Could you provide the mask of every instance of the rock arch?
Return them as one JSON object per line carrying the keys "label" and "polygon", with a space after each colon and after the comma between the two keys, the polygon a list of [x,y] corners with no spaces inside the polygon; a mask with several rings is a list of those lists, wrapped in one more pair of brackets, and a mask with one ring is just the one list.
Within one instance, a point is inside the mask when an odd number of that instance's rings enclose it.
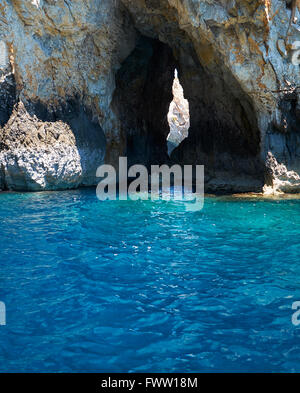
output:
{"label": "rock arch", "polygon": [[[24,102],[25,108],[36,108],[37,103],[56,116],[66,104],[74,99],[87,115],[87,121],[79,123],[82,143],[95,141],[94,150],[102,152],[106,148],[105,160],[109,163],[115,162],[118,155],[128,153],[133,161],[160,162],[167,160],[166,147],[162,142],[167,132],[166,107],[170,103],[172,74],[176,65],[190,108],[191,125],[189,136],[171,155],[172,162],[206,164],[207,189],[226,192],[262,190],[264,182],[274,190],[300,190],[299,172],[300,168],[299,65],[292,65],[293,41],[299,41],[299,9],[287,7],[286,0],[236,0],[230,1],[196,0],[75,0],[67,4],[63,0],[32,2],[20,0],[4,1],[4,6],[0,10],[0,39],[14,48],[14,94],[17,100]],[[96,124],[95,130],[106,137],[92,139],[88,129],[91,123]],[[90,162],[88,172],[95,172],[100,160]],[[59,188],[59,176],[55,172],[51,188]],[[147,57],[146,40],[152,51],[161,55]],[[136,78],[129,76],[131,67],[139,68]],[[4,127],[6,142],[9,131],[8,122]],[[143,39],[143,56],[137,55]],[[138,85],[142,80],[146,89],[139,90]],[[0,92],[7,90],[0,80]],[[152,70],[145,77],[143,68]],[[141,59],[148,59],[146,64],[141,64]],[[168,78],[168,68],[174,68]],[[4,115],[12,110],[4,108]],[[131,82],[125,87],[124,80]],[[15,157],[16,151],[9,151]],[[291,18],[294,11],[296,18]],[[84,179],[77,184],[84,184]]]}

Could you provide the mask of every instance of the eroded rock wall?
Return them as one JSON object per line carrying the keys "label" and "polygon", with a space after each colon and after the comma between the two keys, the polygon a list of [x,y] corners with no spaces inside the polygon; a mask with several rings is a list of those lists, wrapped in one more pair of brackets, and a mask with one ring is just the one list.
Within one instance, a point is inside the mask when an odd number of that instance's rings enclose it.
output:
{"label": "eroded rock wall", "polygon": [[[14,103],[22,102],[30,117],[62,128],[62,133],[69,136],[72,145],[79,155],[80,144],[86,143],[89,152],[99,151],[99,160],[89,160],[87,173],[92,173],[101,161],[115,163],[118,155],[131,151],[132,161],[148,161],[155,156],[155,161],[163,161],[166,154],[166,110],[164,122],[163,115],[171,93],[166,91],[170,83],[164,74],[160,55],[156,55],[156,65],[149,59],[141,70],[137,69],[142,57],[137,57],[127,90],[118,78],[142,37],[164,44],[161,58],[169,49],[171,61],[178,69],[185,96],[189,100],[191,123],[189,136],[172,154],[173,162],[206,164],[207,189],[219,191],[260,191],[265,184],[273,190],[286,190],[277,180],[280,172],[282,182],[285,174],[300,173],[299,65],[293,63],[298,49],[292,44],[299,40],[300,1],[272,0],[74,0],[2,0],[0,7],[0,48],[6,46],[6,54],[0,62],[0,118],[2,129],[0,139],[9,132],[9,119]],[[19,167],[10,170],[12,180],[9,185],[2,174],[3,187],[15,188],[14,175],[20,185]],[[154,74],[163,81],[162,85],[152,83],[155,90],[161,88],[161,95],[148,90]],[[53,172],[52,188],[60,187],[60,174]],[[84,180],[86,176],[80,176],[73,186],[93,182]],[[57,150],[58,154],[68,166],[67,154]],[[49,183],[41,181],[41,188],[48,189]],[[297,181],[288,190],[298,191]],[[16,155],[15,144],[9,154]],[[26,181],[24,189],[35,182]],[[51,151],[56,143],[50,138]],[[74,135],[75,143],[69,134],[66,129]],[[143,104],[138,112],[138,102]],[[80,121],[76,120],[79,111]],[[126,92],[129,99],[126,104]]]}
{"label": "eroded rock wall", "polygon": [[[176,54],[179,64],[179,72],[186,98],[189,100],[191,121],[190,135],[172,155],[176,160],[183,163],[205,163],[208,189],[224,191],[259,191],[265,181],[276,191],[280,190],[278,186],[276,170],[270,175],[268,156],[270,152],[278,161],[279,165],[284,165],[287,172],[293,170],[299,173],[299,82],[299,65],[292,64],[292,57],[296,55],[291,46],[300,39],[299,30],[299,1],[289,2],[283,0],[191,1],[123,0],[132,14],[137,28],[145,34],[157,37],[171,46]],[[291,187],[290,191],[299,189]]]}
{"label": "eroded rock wall", "polygon": [[[106,145],[114,140],[119,143],[118,121],[110,109],[112,97],[115,87],[115,74],[120,65],[134,48],[136,32],[128,14],[119,3],[108,0],[73,1],[53,0],[3,0],[0,5],[0,126],[4,127],[0,133],[0,143],[6,150],[1,156],[0,175],[2,188],[31,190],[72,188],[82,185],[93,185],[97,183],[96,169],[104,160]],[[72,150],[62,147],[52,138],[43,141],[42,152],[34,139],[25,146],[23,137],[11,144],[6,143],[11,128],[13,140],[17,126],[21,126],[19,135],[34,133],[35,127],[39,128],[44,121],[46,129],[53,126]],[[19,113],[19,101],[27,114]],[[26,149],[30,150],[30,154],[22,154]],[[62,176],[62,172],[69,173],[67,177]],[[11,109],[17,103],[13,115]],[[53,156],[56,163],[60,160],[59,165],[54,165]],[[47,177],[51,171],[51,182]],[[36,126],[31,127],[33,118]],[[7,123],[11,113],[13,118]],[[69,176],[74,169],[74,176]],[[28,120],[31,124],[26,127]]]}

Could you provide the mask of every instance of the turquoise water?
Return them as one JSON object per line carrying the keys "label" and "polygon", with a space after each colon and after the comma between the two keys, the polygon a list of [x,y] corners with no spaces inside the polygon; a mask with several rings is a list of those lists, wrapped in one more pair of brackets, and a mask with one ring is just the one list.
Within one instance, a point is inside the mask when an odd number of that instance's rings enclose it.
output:
{"label": "turquoise water", "polygon": [[222,198],[206,198],[204,210],[199,212],[185,212],[176,202],[98,202],[94,189],[56,193],[0,194],[0,300],[6,303],[7,326],[0,326],[0,371],[74,371],[151,372],[246,371],[300,371],[300,329],[291,324],[292,302],[300,300],[300,200],[285,201],[237,200]]}

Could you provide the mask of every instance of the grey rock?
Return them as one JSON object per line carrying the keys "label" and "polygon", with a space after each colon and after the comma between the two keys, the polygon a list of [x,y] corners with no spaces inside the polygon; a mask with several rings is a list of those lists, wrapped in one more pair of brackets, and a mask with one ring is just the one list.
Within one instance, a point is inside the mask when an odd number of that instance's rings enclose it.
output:
{"label": "grey rock", "polygon": [[41,121],[35,116],[31,116],[20,101],[14,110],[7,124],[2,130],[0,140],[0,161],[1,165],[0,174],[0,189],[37,191],[46,190],[59,190],[75,188],[81,185],[88,186],[97,184],[96,173],[97,167],[103,163],[103,159],[105,147],[95,138],[91,144],[81,139],[79,133],[74,133],[69,124],[61,121],[49,122]]}
{"label": "grey rock", "polygon": [[[169,132],[167,113],[172,97],[173,72],[176,67],[190,108],[190,135],[172,152],[171,163],[205,164],[207,189],[227,192],[262,190],[264,185],[273,187],[283,175],[273,168],[284,166],[288,172],[300,174],[299,66],[292,63],[292,44],[300,40],[299,26],[300,16],[298,7],[289,29],[292,11],[285,0],[240,0],[236,1],[194,0],[88,0],[58,1],[42,0],[3,0],[0,9],[0,162],[0,187],[30,190],[72,188],[82,185],[95,184],[96,166],[103,162],[116,164],[118,156],[126,154],[130,163],[153,164],[170,162],[167,152],[167,137]],[[298,189],[297,181],[291,181],[290,186],[281,188],[287,193]],[[39,142],[38,130],[44,123],[47,138]],[[270,153],[276,162],[270,171]],[[54,136],[56,131],[59,135],[60,145]],[[19,107],[23,102],[26,113]]]}

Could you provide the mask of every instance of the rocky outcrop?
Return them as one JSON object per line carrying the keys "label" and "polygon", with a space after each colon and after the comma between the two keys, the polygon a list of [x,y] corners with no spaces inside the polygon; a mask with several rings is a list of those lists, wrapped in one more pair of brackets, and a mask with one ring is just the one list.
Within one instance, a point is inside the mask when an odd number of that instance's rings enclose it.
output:
{"label": "rocky outcrop", "polygon": [[291,170],[289,171],[284,164],[279,164],[273,154],[269,152],[266,163],[267,170],[266,183],[264,187],[264,193],[267,194],[275,195],[286,192],[287,193],[300,193],[300,177],[299,173]]}
{"label": "rocky outcrop", "polygon": [[75,131],[65,122],[59,121],[49,122],[39,120],[35,115],[31,116],[22,103],[19,103],[14,110],[8,122],[2,130],[0,140],[0,160],[1,164],[0,173],[0,188],[5,189],[34,191],[49,190],[59,190],[75,188],[81,185],[87,186],[96,184],[96,175],[93,168],[101,165],[104,154],[98,147],[101,143],[98,135],[89,135],[96,139],[92,142]]}
{"label": "rocky outcrop", "polygon": [[[4,187],[15,189],[57,189],[93,183],[97,167],[101,162],[115,163],[119,155],[127,155],[130,163],[169,163],[166,140],[169,133],[167,114],[172,97],[173,70],[178,70],[185,97],[189,101],[190,117],[189,135],[172,153],[171,162],[206,165],[206,190],[230,192],[247,191],[262,191],[264,184],[289,192],[298,190],[297,181],[292,181],[289,187],[279,186],[277,180],[283,176],[282,171],[270,169],[270,156],[274,157],[276,165],[297,177],[300,172],[300,117],[300,76],[297,58],[297,43],[300,39],[300,1],[274,0],[84,0],[3,0],[0,6],[0,82],[1,170]],[[30,143],[30,147],[24,144],[31,132],[36,135],[43,123],[50,131],[54,126],[65,146],[61,148],[54,136],[42,139],[42,150],[35,136]],[[84,148],[90,159],[82,159]],[[25,122],[32,124],[26,129]],[[60,161],[58,166],[51,164]]]}

